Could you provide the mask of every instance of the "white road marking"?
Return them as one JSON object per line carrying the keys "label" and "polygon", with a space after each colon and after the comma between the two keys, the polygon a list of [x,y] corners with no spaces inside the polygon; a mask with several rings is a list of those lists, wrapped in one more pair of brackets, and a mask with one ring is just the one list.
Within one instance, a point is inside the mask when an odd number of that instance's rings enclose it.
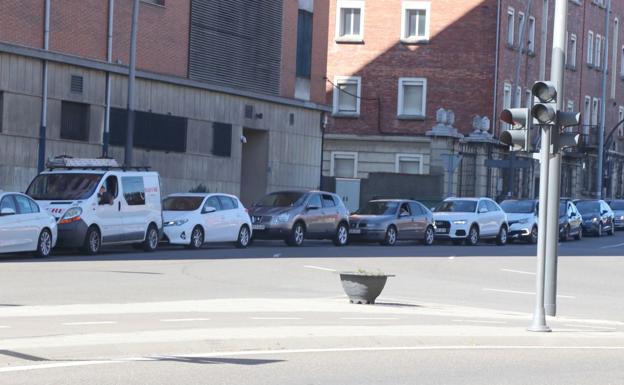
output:
{"label": "white road marking", "polygon": [[275,254],[273,256],[274,258],[278,258],[282,255],[279,253]]}
{"label": "white road marking", "polygon": [[344,320],[398,320],[401,318],[395,317],[342,317],[339,319]]}
{"label": "white road marking", "polygon": [[250,317],[250,319],[255,320],[300,320],[304,318],[296,317]]}
{"label": "white road marking", "polygon": [[322,267],[310,265],[304,265],[303,267],[311,269],[321,270],[326,271],[330,271],[335,272],[336,270],[329,268]]}
{"label": "white road marking", "polygon": [[529,275],[536,275],[536,273],[535,272],[531,272],[519,270],[510,269],[506,269],[502,268],[504,269],[500,269],[500,271],[513,273]]}
{"label": "white road marking", "polygon": [[164,322],[185,322],[204,321],[210,321],[210,318],[187,318],[183,319],[162,319],[159,321]]}
{"label": "white road marking", "polygon": [[362,347],[315,349],[295,349],[273,350],[241,351],[209,352],[211,353],[164,356],[138,357],[104,360],[63,362],[33,365],[28,365],[5,367],[0,368],[0,373],[37,370],[56,368],[86,366],[106,364],[115,364],[146,361],[155,361],[174,358],[208,358],[212,357],[253,356],[269,355],[274,356],[289,354],[308,354],[317,353],[366,352],[411,351],[445,351],[498,350],[587,350],[624,351],[624,346],[553,346],[531,345],[524,346],[520,345],[507,346],[487,345],[455,345],[451,346],[423,346],[401,347]]}
{"label": "white road marking", "polygon": [[[563,325],[568,327],[585,328],[590,329],[609,330],[617,330],[617,328],[610,327],[596,326],[589,325],[569,324],[565,324]],[[592,330],[587,330],[590,331]]]}
{"label": "white road marking", "polygon": [[448,257],[449,260],[451,260],[455,259],[455,256],[452,256]]}
{"label": "white road marking", "polygon": [[74,322],[62,323],[62,325],[69,326],[89,325],[98,325],[111,324],[115,324],[118,322],[112,321],[91,321],[89,322]]}
{"label": "white road marking", "polygon": [[601,249],[605,249],[616,248],[624,246],[624,243],[619,243],[619,244],[604,246],[601,247]]}
{"label": "white road marking", "polygon": [[455,319],[457,320],[453,320],[453,322],[470,323],[474,323],[493,324],[506,324],[506,322],[502,321],[481,320],[469,320]]}
{"label": "white road marking", "polygon": [[[502,289],[487,288],[483,288],[483,291],[487,291],[505,293],[515,294],[532,295],[536,295],[536,293],[534,292],[519,291]],[[575,296],[563,295],[557,295],[558,298],[573,299],[577,298]]]}
{"label": "white road marking", "polygon": [[3,329],[10,328],[10,326],[2,325],[0,325],[0,329]]}

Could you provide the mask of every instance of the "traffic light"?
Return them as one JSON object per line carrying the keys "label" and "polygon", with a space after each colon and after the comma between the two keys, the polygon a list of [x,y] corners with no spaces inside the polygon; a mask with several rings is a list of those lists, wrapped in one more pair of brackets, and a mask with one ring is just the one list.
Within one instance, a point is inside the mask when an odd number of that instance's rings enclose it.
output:
{"label": "traffic light", "polygon": [[555,134],[552,135],[553,144],[556,151],[566,148],[578,146],[580,135],[578,132],[560,132],[561,129],[572,126],[578,126],[581,122],[581,114],[577,112],[569,112],[557,111],[557,125],[558,129]]}
{"label": "traffic light", "polygon": [[512,126],[511,130],[506,130],[501,132],[499,140],[505,144],[512,147],[512,150],[521,151],[531,151],[529,130],[530,126],[529,112],[528,108],[512,108],[501,111],[500,120]]}
{"label": "traffic light", "polygon": [[536,81],[532,88],[532,94],[538,101],[533,106],[531,112],[532,117],[536,120],[536,124],[543,125],[555,125],[557,118],[557,90],[554,84],[549,81]]}

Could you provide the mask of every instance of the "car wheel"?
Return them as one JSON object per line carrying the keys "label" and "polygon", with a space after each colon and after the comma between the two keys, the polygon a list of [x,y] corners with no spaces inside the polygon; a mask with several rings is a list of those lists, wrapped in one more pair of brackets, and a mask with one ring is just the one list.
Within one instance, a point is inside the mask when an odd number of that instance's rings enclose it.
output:
{"label": "car wheel", "polygon": [[247,225],[244,225],[240,228],[237,240],[235,244],[237,248],[246,248],[250,243],[251,238],[249,228]]}
{"label": "car wheel", "polygon": [[575,240],[581,240],[583,235],[583,233],[582,228],[579,228],[577,234],[574,236]]}
{"label": "car wheel", "polygon": [[563,235],[560,236],[560,241],[565,242],[569,240],[570,234],[570,229],[569,225],[566,225],[566,227],[564,229]]}
{"label": "car wheel", "polygon": [[204,232],[201,226],[197,226],[195,227],[194,227],[191,234],[189,248],[192,249],[199,249],[204,243]]}
{"label": "car wheel", "polygon": [[537,226],[533,226],[533,227],[531,230],[531,232],[528,238],[528,243],[532,244],[536,244],[538,240],[538,230]]}
{"label": "car wheel", "polygon": [[507,227],[503,225],[500,229],[496,239],[496,244],[500,246],[502,246],[506,245],[508,237],[508,234]]}
{"label": "car wheel", "polygon": [[602,237],[603,233],[603,227],[602,223],[600,223],[597,231],[597,237]]}
{"label": "car wheel", "polygon": [[302,245],[305,239],[305,228],[301,222],[296,222],[291,231],[289,236],[286,241],[287,245],[293,247],[298,247]]}
{"label": "car wheel", "polygon": [[333,242],[335,246],[343,246],[347,245],[348,241],[348,236],[349,232],[348,227],[345,223],[340,223],[337,228],[336,233],[334,237]]}
{"label": "car wheel", "polygon": [[425,231],[424,238],[422,243],[425,245],[429,246],[433,244],[435,240],[435,234],[434,230],[432,226],[428,226]]}
{"label": "car wheel", "polygon": [[382,245],[389,246],[393,246],[396,244],[397,238],[397,231],[394,225],[392,225],[388,227],[388,228],[385,235],[384,241],[381,242]]}
{"label": "car wheel", "polygon": [[101,235],[98,229],[94,225],[87,230],[83,251],[89,255],[94,255],[98,254],[101,247]]}
{"label": "car wheel", "polygon": [[466,239],[467,244],[471,246],[476,246],[479,242],[479,231],[477,227],[473,225],[470,229],[469,232],[468,236]]}
{"label": "car wheel", "polygon": [[51,232],[47,229],[43,229],[39,236],[37,245],[37,249],[35,255],[41,258],[47,257],[51,254],[52,248],[52,237]]}
{"label": "car wheel", "polygon": [[146,252],[151,252],[155,251],[158,246],[159,237],[158,230],[155,225],[150,225],[146,233],[146,237],[144,242],[143,243],[143,250]]}

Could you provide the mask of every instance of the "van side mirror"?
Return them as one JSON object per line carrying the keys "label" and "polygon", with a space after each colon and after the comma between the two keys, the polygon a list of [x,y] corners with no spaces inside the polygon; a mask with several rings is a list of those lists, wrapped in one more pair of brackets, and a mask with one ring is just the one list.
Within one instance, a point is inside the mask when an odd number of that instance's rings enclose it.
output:
{"label": "van side mirror", "polygon": [[215,212],[217,211],[216,208],[212,207],[208,206],[210,207],[204,207],[203,211],[202,209],[202,214],[206,214]]}
{"label": "van side mirror", "polygon": [[6,216],[15,215],[16,213],[14,209],[10,208],[3,208],[0,212],[0,216]]}

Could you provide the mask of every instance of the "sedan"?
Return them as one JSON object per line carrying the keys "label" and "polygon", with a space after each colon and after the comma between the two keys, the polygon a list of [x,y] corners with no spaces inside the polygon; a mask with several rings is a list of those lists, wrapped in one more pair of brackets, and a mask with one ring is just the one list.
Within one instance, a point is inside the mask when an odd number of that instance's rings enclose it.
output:
{"label": "sedan", "polygon": [[372,200],[349,217],[350,228],[349,233],[351,241],[368,241],[379,242],[383,245],[392,246],[399,240],[418,240],[427,246],[434,243],[434,229],[433,216],[430,210],[418,202],[409,200]]}
{"label": "sedan", "polygon": [[582,222],[583,224],[582,216],[579,212],[575,204],[572,201],[565,199],[560,200],[559,215],[559,237],[561,241],[567,241],[572,235],[577,240],[581,240],[583,235]]}
{"label": "sedan", "polygon": [[0,192],[0,253],[23,252],[34,252],[39,257],[45,257],[49,256],[57,241],[57,223],[53,216],[46,212],[41,210],[37,203],[27,196],[19,193],[4,193]]}
{"label": "sedan", "polygon": [[614,226],[616,230],[624,229],[624,200],[613,200],[608,202],[610,207],[614,213],[615,218],[614,219]]}
{"label": "sedan", "polygon": [[507,215],[509,223],[509,240],[523,240],[529,243],[533,244],[537,243],[538,235],[538,201],[533,199],[527,199],[525,200],[505,200],[500,205]]}
{"label": "sedan", "polygon": [[603,235],[606,232],[611,235],[615,235],[615,230],[614,221],[615,217],[613,212],[607,203],[602,200],[576,200],[574,203],[582,216],[583,222],[583,232],[587,234],[593,234],[599,237]]}
{"label": "sedan", "polygon": [[233,242],[237,248],[244,248],[249,245],[252,234],[250,218],[245,208],[236,196],[223,194],[173,194],[164,199],[163,204],[164,238],[168,243],[178,245],[184,245],[192,249],[199,249],[204,243],[215,242]]}

